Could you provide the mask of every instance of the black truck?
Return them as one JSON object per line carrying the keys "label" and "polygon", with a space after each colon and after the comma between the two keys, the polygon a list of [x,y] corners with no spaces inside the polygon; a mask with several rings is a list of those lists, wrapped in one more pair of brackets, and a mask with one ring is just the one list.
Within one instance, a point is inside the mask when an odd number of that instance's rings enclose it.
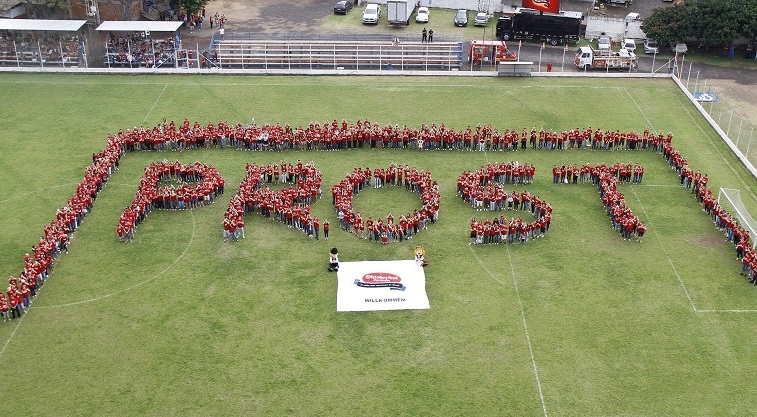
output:
{"label": "black truck", "polygon": [[582,18],[580,13],[572,12],[564,12],[560,14],[542,13],[536,10],[519,8],[512,13],[503,13],[498,19],[496,29],[496,36],[504,40],[519,39],[531,39],[548,42],[553,45],[570,42],[577,43],[579,39]]}

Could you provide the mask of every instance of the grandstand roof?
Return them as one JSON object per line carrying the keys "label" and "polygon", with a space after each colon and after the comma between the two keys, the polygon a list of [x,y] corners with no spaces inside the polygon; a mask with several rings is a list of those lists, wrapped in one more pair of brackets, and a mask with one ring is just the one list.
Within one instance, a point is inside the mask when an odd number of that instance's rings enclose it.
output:
{"label": "grandstand roof", "polygon": [[95,30],[100,31],[109,31],[132,32],[141,32],[145,31],[156,32],[173,32],[179,29],[184,22],[178,21],[105,21]]}
{"label": "grandstand roof", "polygon": [[51,20],[29,19],[0,19],[0,30],[14,30],[37,31],[77,31],[87,22],[84,20]]}

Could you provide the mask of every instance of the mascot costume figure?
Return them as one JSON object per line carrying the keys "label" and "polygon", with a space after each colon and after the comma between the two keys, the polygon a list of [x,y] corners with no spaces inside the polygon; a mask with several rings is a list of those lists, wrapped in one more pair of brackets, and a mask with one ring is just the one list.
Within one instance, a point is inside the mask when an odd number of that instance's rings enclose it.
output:
{"label": "mascot costume figure", "polygon": [[328,271],[333,272],[331,271],[335,272],[339,270],[339,265],[338,252],[337,248],[332,248],[330,251],[329,262],[329,266]]}
{"label": "mascot costume figure", "polygon": [[428,263],[425,259],[425,251],[422,246],[418,245],[415,249],[414,251],[415,255],[415,261],[418,266],[420,266],[424,267],[428,265]]}

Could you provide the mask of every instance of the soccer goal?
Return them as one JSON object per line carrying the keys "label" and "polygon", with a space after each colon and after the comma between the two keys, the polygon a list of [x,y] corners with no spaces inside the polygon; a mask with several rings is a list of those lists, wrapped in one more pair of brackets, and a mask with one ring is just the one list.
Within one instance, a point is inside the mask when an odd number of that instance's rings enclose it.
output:
{"label": "soccer goal", "polygon": [[736,189],[719,188],[718,201],[721,205],[724,208],[738,218],[742,226],[750,232],[753,249],[757,243],[757,224],[743,204],[740,194],[740,190]]}

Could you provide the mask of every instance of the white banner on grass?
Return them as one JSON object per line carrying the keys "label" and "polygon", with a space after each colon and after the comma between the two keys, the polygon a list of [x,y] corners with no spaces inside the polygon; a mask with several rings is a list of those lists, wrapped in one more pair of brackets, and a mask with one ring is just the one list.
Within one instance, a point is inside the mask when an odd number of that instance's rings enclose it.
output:
{"label": "white banner on grass", "polygon": [[425,289],[425,278],[424,269],[413,260],[404,260],[400,261],[382,261],[340,262],[339,269],[337,276],[338,281],[337,296],[337,311],[370,311],[416,309],[429,309],[430,305]]}

